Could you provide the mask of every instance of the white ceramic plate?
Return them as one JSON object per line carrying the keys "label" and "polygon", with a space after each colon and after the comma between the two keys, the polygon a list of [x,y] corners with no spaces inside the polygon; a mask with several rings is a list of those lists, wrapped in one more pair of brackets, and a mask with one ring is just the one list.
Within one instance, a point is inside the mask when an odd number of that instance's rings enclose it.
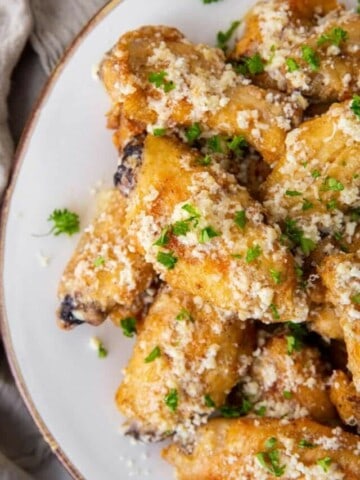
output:
{"label": "white ceramic plate", "polygon": [[[131,445],[130,440],[119,433],[122,420],[115,407],[113,397],[122,376],[121,372],[131,352],[132,341],[123,337],[121,331],[108,324],[95,328],[83,326],[69,333],[62,332],[55,326],[56,287],[63,268],[77,241],[63,236],[34,237],[49,230],[48,216],[56,208],[67,208],[79,212],[84,226],[89,219],[94,196],[90,191],[101,182],[110,186],[116,162],[116,153],[111,142],[111,133],[106,130],[104,116],[109,107],[109,102],[100,83],[92,79],[91,70],[122,33],[145,24],[163,24],[178,27],[193,41],[214,44],[216,31],[227,29],[231,21],[241,17],[254,2],[250,0],[224,0],[205,6],[201,0],[126,0],[121,3],[113,2],[90,24],[71,50],[50,83],[22,143],[17,162],[17,167],[3,216],[3,328],[8,352],[18,384],[35,419],[52,446],[74,477],[90,480],[138,479],[165,480],[172,478],[172,470],[160,458],[160,446]],[[95,334],[103,339],[110,355],[101,361],[89,347],[89,338]],[[41,266],[41,255],[50,258],[48,267]]]}

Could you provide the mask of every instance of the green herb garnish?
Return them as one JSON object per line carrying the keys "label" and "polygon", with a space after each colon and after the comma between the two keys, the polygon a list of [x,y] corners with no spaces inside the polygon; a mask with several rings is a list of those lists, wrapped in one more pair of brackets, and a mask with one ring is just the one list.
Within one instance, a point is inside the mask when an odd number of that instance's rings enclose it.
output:
{"label": "green herb garnish", "polygon": [[270,269],[270,273],[272,280],[273,278],[274,283],[278,285],[282,283],[282,272],[274,269]]}
{"label": "green herb garnish", "polygon": [[322,468],[325,473],[327,473],[328,472],[332,462],[332,459],[328,456],[321,459],[317,460],[317,464]]}
{"label": "green herb garnish", "polygon": [[336,179],[332,177],[327,177],[324,181],[324,182],[321,189],[323,191],[342,191],[344,190],[344,186],[341,182]]}
{"label": "green herb garnish", "polygon": [[165,403],[169,409],[173,412],[174,412],[177,410],[178,404],[178,393],[176,389],[171,389],[164,399]]}
{"label": "green herb garnish", "polygon": [[156,346],[145,359],[145,363],[150,363],[154,361],[157,358],[161,356],[161,351],[159,346]]}
{"label": "green herb garnish", "polygon": [[200,243],[206,243],[212,239],[219,236],[222,235],[213,228],[214,227],[208,226],[201,230],[199,240]]}
{"label": "green herb garnish", "polygon": [[132,317],[126,317],[120,321],[120,325],[123,331],[124,336],[128,337],[132,337],[137,333],[136,324],[136,318]]}
{"label": "green herb garnish", "polygon": [[181,321],[189,321],[194,322],[194,321],[189,311],[184,308],[182,308],[179,313],[176,317],[176,320]]}
{"label": "green herb garnish", "polygon": [[291,73],[298,70],[299,69],[299,65],[298,64],[294,58],[288,58],[287,60],[286,58],[286,63],[288,71],[289,72]]}
{"label": "green herb garnish", "polygon": [[78,214],[72,212],[65,208],[66,209],[61,210],[56,208],[48,218],[48,221],[55,223],[50,231],[50,232],[57,236],[64,233],[70,236],[74,234],[79,232],[80,228],[80,220]]}
{"label": "green herb garnish", "polygon": [[280,319],[280,315],[277,308],[275,304],[270,304],[270,306],[269,307],[272,314],[274,320],[278,320]]}
{"label": "green herb garnish", "polygon": [[173,270],[175,266],[178,260],[179,259],[173,255],[175,254],[171,251],[167,252],[160,251],[157,255],[157,261],[164,266],[169,270]]}
{"label": "green herb garnish", "polygon": [[245,210],[243,210],[235,212],[235,216],[234,221],[237,226],[242,229],[244,229],[247,222]]}
{"label": "green herb garnish", "polygon": [[220,31],[218,32],[217,37],[217,47],[220,48],[225,51],[228,47],[228,43],[241,22],[239,21],[235,21],[231,23],[231,25],[228,30],[224,32]]}
{"label": "green herb garnish", "polygon": [[351,103],[350,107],[353,113],[360,119],[360,95],[354,95]]}
{"label": "green herb garnish", "polygon": [[149,74],[148,78],[149,82],[153,84],[158,88],[162,88],[166,94],[172,90],[175,89],[175,85],[173,81],[169,81],[164,78],[168,75],[166,71],[162,71],[160,72],[153,72]]}
{"label": "green herb garnish", "polygon": [[293,393],[290,391],[286,391],[286,389],[283,393],[284,398],[288,400],[292,399],[293,397]]}
{"label": "green herb garnish", "polygon": [[304,199],[303,202],[302,207],[302,211],[306,211],[314,207],[314,204],[307,199]]}
{"label": "green herb garnish", "polygon": [[302,56],[303,60],[307,63],[312,71],[318,71],[318,70],[320,66],[320,60],[317,54],[313,48],[309,46],[305,45],[303,46],[302,47]]}
{"label": "green herb garnish", "polygon": [[168,244],[169,242],[169,235],[170,229],[167,225],[167,227],[163,228],[161,232],[160,237],[152,244],[155,246],[164,246]]}
{"label": "green herb garnish", "polygon": [[156,136],[164,136],[166,133],[166,129],[164,128],[155,128],[153,131],[153,135]]}
{"label": "green herb garnish", "polygon": [[191,144],[192,144],[200,137],[201,133],[201,128],[199,124],[200,123],[195,123],[187,128],[186,127],[185,134],[187,141]]}
{"label": "green herb garnish", "polygon": [[209,408],[215,408],[216,406],[215,402],[213,400],[210,395],[208,395],[208,394],[204,396],[204,401],[205,405]]}
{"label": "green herb garnish", "polygon": [[93,265],[98,268],[99,267],[104,265],[106,261],[104,257],[103,256],[99,256],[94,260]]}
{"label": "green herb garnish", "polygon": [[249,248],[247,251],[246,258],[246,262],[249,263],[253,262],[255,260],[262,254],[262,250],[260,246],[258,245],[254,245],[254,246]]}
{"label": "green herb garnish", "polygon": [[325,43],[329,43],[338,47],[340,46],[342,42],[345,42],[348,38],[348,32],[343,29],[339,27],[335,27],[330,31],[320,36],[320,37],[317,42],[317,45],[320,46],[324,45]]}
{"label": "green herb garnish", "polygon": [[294,190],[286,190],[285,195],[293,197],[300,196],[302,195],[302,193],[298,191]]}
{"label": "green herb garnish", "polygon": [[313,448],[317,445],[315,445],[309,441],[305,439],[301,439],[298,444],[300,448]]}

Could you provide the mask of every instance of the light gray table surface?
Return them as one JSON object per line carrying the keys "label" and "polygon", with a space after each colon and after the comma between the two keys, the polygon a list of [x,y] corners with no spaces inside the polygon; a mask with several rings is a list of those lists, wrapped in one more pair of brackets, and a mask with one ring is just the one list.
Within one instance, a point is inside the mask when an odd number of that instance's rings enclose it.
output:
{"label": "light gray table surface", "polygon": [[[40,93],[46,82],[47,78],[41,67],[37,56],[30,46],[26,46],[22,56],[12,76],[11,89],[8,101],[9,111],[9,121],[10,127],[15,143],[18,143],[25,125]],[[31,472],[35,480],[71,480],[70,476],[54,455],[49,460],[42,465],[36,472]],[[17,435],[21,436],[21,426],[14,424],[13,428]],[[0,357],[2,353],[0,347]]]}

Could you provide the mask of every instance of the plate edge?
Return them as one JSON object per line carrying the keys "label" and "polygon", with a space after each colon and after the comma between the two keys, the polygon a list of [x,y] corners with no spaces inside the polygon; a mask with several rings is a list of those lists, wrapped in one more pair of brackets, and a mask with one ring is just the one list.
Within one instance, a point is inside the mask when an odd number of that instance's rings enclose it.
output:
{"label": "plate edge", "polygon": [[10,204],[19,173],[26,153],[30,137],[36,125],[39,114],[53,87],[64,68],[82,42],[98,23],[110,13],[117,6],[124,0],[109,0],[103,7],[99,9],[80,31],[66,49],[60,60],[44,86],[28,118],[15,153],[10,174],[10,179],[3,198],[0,221],[0,269],[1,273],[0,292],[0,333],[13,377],[23,400],[28,410],[44,439],[74,480],[86,480],[64,452],[46,425],[38,411],[31,397],[20,369],[12,343],[9,325],[6,312],[4,290],[4,264],[5,236]]}

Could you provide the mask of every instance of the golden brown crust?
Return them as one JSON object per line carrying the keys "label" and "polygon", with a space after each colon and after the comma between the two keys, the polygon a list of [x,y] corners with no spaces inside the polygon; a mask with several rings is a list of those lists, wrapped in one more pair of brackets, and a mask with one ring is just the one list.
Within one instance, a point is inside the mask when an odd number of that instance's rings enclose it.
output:
{"label": "golden brown crust", "polygon": [[[284,467],[282,474],[277,476],[284,480],[304,480],[335,479],[358,480],[360,473],[360,458],[358,448],[358,436],[347,433],[338,428],[332,429],[306,419],[297,420],[290,423],[272,419],[260,419],[256,420],[244,419],[229,420],[225,419],[214,419],[198,430],[196,447],[191,454],[185,454],[178,445],[172,445],[163,450],[163,457],[175,466],[178,480],[253,480],[271,480],[276,477],[259,460],[259,453],[265,463],[271,470],[271,464],[267,455],[270,450],[278,453],[278,467]],[[326,471],[321,466],[321,459],[329,458]],[[310,443],[311,447],[301,447],[304,441]]]}
{"label": "golden brown crust", "polygon": [[360,397],[356,390],[354,385],[346,374],[340,370],[336,370],[332,375],[330,389],[330,397],[338,412],[343,422],[347,425],[360,427]]}

